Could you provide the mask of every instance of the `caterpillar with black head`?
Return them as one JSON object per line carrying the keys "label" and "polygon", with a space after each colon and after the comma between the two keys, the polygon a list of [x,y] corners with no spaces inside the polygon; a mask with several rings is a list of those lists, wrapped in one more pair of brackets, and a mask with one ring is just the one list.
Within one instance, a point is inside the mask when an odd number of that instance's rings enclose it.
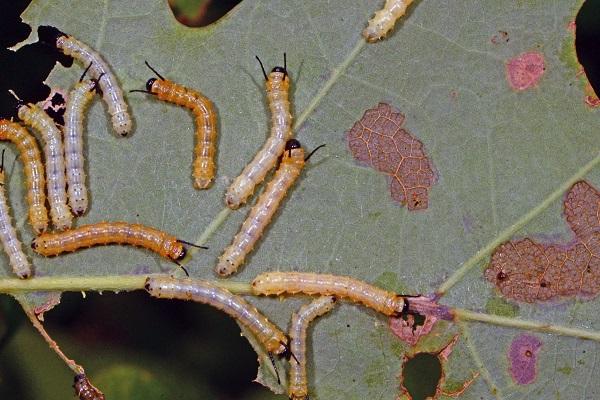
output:
{"label": "caterpillar with black head", "polygon": [[287,72],[286,57],[284,52],[284,67],[277,66],[267,75],[262,62],[256,57],[259,62],[265,78],[267,98],[271,114],[272,127],[270,135],[267,141],[249,164],[245,167],[240,175],[235,179],[226,192],[225,202],[229,208],[236,209],[246,202],[254,191],[255,187],[263,181],[266,175],[276,164],[278,158],[282,155],[287,141],[292,138],[292,118],[290,110],[289,95],[290,78]]}
{"label": "caterpillar with black head", "polygon": [[250,211],[239,232],[234,238],[232,244],[225,249],[215,268],[215,272],[223,277],[233,274],[243,263],[246,256],[250,253],[270,222],[287,192],[300,175],[306,161],[315,151],[325,145],[318,146],[305,160],[303,148],[297,140],[289,139],[286,143],[284,153],[280,165],[272,179],[267,185]]}
{"label": "caterpillar with black head", "polygon": [[195,188],[200,189],[205,189],[209,187],[214,179],[216,168],[215,163],[217,126],[217,115],[213,103],[199,92],[166,79],[146,62],[145,63],[160,79],[150,78],[146,84],[146,90],[132,90],[132,92],[142,92],[154,95],[160,100],[188,108],[195,115],[196,135],[196,145],[194,151],[193,179]]}

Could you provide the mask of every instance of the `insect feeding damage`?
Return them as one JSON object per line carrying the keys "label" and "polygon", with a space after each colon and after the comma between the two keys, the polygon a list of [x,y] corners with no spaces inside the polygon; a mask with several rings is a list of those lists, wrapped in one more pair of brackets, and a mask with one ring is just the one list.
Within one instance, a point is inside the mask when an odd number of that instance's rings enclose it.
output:
{"label": "insect feeding damage", "polygon": [[405,118],[403,114],[386,103],[379,103],[376,107],[366,111],[363,116],[345,135],[354,159],[388,175],[390,182],[390,191],[393,200],[407,206],[409,210],[418,210],[427,209],[429,204],[429,190],[437,181],[437,174],[431,161],[426,154],[422,142],[402,127]]}
{"label": "insect feeding damage", "polygon": [[565,197],[564,204],[564,213],[568,223],[575,236],[575,240],[566,244],[537,242],[529,238],[505,242],[495,249],[490,263],[484,274],[487,280],[497,286],[503,296],[518,301],[530,303],[547,301],[561,297],[577,297],[585,299],[596,297],[600,291],[600,192],[585,181],[579,181],[571,188]]}
{"label": "insect feeding damage", "polygon": [[513,380],[518,384],[522,385],[526,385],[534,382],[537,374],[536,371],[537,355],[541,348],[542,342],[537,337],[527,334],[521,334],[515,338],[512,342],[507,355],[510,363],[509,369]]}
{"label": "insect feeding damage", "polygon": [[545,71],[545,66],[544,57],[541,53],[535,52],[527,52],[508,60],[506,67],[507,78],[511,88],[517,91],[523,91],[537,84],[541,78]]}

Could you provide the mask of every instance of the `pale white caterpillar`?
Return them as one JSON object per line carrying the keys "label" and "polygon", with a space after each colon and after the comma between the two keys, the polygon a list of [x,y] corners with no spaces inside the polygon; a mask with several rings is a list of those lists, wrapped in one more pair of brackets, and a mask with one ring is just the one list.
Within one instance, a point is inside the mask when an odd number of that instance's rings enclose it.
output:
{"label": "pale white caterpillar", "polygon": [[290,104],[288,99],[290,80],[286,67],[286,57],[284,53],[284,67],[276,67],[267,75],[263,65],[257,56],[266,80],[266,88],[267,98],[272,118],[272,124],[270,136],[261,149],[230,186],[227,191],[225,201],[228,207],[235,209],[244,204],[254,191],[255,187],[263,181],[267,173],[275,166],[285,147],[286,142],[292,137],[292,117],[290,111]]}
{"label": "pale white caterpillar", "polygon": [[404,16],[408,7],[414,0],[386,0],[384,8],[376,12],[374,16],[369,20],[367,28],[364,29],[362,34],[368,42],[372,43],[382,39],[392,30],[397,20],[403,16]]}
{"label": "pale white caterpillar", "polygon": [[337,299],[333,296],[323,296],[300,308],[298,312],[292,315],[292,321],[289,333],[290,341],[290,352],[295,355],[294,361],[290,361],[290,367],[288,389],[288,395],[291,400],[308,400],[308,388],[306,368],[307,359],[306,352],[306,342],[308,325],[315,319],[332,310]]}
{"label": "pale white caterpillar", "polygon": [[66,105],[65,120],[64,137],[66,172],[68,198],[71,209],[75,215],[80,216],[86,212],[88,205],[88,193],[85,183],[85,179],[83,147],[84,114],[94,96],[94,91],[98,89],[98,80],[83,80],[83,78],[91,66],[90,64],[84,72],[80,80],[69,93],[68,100]]}
{"label": "pale white caterpillar", "polygon": [[148,277],[144,286],[150,295],[159,298],[189,300],[209,305],[228,314],[250,330],[263,345],[270,354],[285,355],[288,349],[288,338],[277,326],[272,323],[253,306],[248,303],[242,298],[222,288],[218,287],[207,281],[195,279],[180,279],[169,277]]}
{"label": "pale white caterpillar", "polygon": [[50,206],[50,215],[54,226],[59,230],[64,230],[70,228],[72,224],[72,215],[67,202],[65,172],[64,152],[61,133],[51,118],[37,105],[30,103],[30,104],[18,106],[18,116],[25,124],[38,132],[42,138],[44,145],[44,151],[46,167],[48,199]]}
{"label": "pale white caterpillar", "polygon": [[4,185],[5,181],[4,166],[4,148],[2,154],[2,161],[0,165],[0,240],[6,253],[9,258],[10,264],[14,273],[20,278],[25,279],[31,277],[32,273],[32,268],[27,258],[22,249],[22,245],[17,236],[16,231],[12,224]]}
{"label": "pale white caterpillar", "polygon": [[[222,276],[232,275],[243,263],[245,258],[252,250],[271,220],[289,189],[297,179],[305,165],[304,151],[298,141],[294,139],[289,139],[286,144],[284,153],[280,165],[272,179],[250,211],[239,232],[235,237],[231,245],[227,247],[221,256],[215,269],[216,273]],[[318,146],[311,154],[315,151],[322,146]]]}
{"label": "pale white caterpillar", "polygon": [[40,26],[38,30],[38,35],[41,41],[50,45],[54,46],[63,53],[74,58],[86,66],[91,64],[90,71],[91,77],[97,80],[102,93],[103,99],[107,105],[114,129],[120,136],[125,136],[131,131],[132,125],[131,117],[128,112],[126,103],[116,77],[99,53],[95,51],[84,43],[65,33],[51,26]]}

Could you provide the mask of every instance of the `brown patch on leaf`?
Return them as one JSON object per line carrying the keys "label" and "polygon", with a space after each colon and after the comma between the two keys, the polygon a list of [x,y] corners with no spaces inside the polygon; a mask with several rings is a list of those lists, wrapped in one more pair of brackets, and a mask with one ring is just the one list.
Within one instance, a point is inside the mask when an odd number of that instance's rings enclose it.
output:
{"label": "brown patch on leaf", "polygon": [[540,243],[528,238],[505,242],[495,249],[490,263],[484,274],[487,280],[493,283],[505,297],[518,301],[530,303],[547,301],[561,297],[572,297],[589,298],[597,296],[600,292],[600,192],[585,181],[575,183],[564,198],[564,215],[576,238],[569,244],[549,243]]}
{"label": "brown patch on leaf", "polygon": [[386,103],[379,103],[377,107],[367,110],[362,117],[346,134],[349,148],[356,160],[388,175],[390,182],[390,191],[393,200],[407,206],[409,210],[427,209],[429,203],[428,192],[432,185],[437,182],[437,174],[432,163],[425,153],[423,143],[402,127],[405,118],[403,114]]}
{"label": "brown patch on leaf", "polygon": [[507,31],[500,30],[496,33],[498,34],[493,35],[491,39],[491,43],[496,45],[498,44],[507,43],[511,40]]}
{"label": "brown patch on leaf", "polygon": [[406,316],[398,317],[389,317],[389,326],[393,333],[404,342],[411,346],[415,346],[421,337],[430,333],[437,319],[435,316],[429,316],[421,317],[423,323],[419,323],[419,315],[407,314]]}

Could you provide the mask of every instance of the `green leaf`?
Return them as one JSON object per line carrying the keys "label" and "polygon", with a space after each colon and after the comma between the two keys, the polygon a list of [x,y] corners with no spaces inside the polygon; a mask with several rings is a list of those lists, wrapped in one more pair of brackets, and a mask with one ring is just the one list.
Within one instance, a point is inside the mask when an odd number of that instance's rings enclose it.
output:
{"label": "green leaf", "polygon": [[[253,55],[259,55],[268,67],[281,64],[283,51],[288,53],[296,136],[308,150],[326,142],[328,146],[311,160],[263,239],[235,280],[248,281],[260,272],[281,269],[339,274],[421,293],[451,289],[441,301],[452,306],[483,312],[496,293],[482,277],[482,268],[494,246],[514,236],[545,235],[566,243],[572,236],[561,215],[561,195],[574,180],[584,177],[600,187],[598,113],[584,105],[584,90],[573,61],[573,33],[568,29],[582,1],[422,1],[412,5],[408,15],[385,41],[367,46],[360,34],[368,19],[384,2],[351,0],[286,2],[246,0],[217,24],[204,29],[190,29],[177,24],[164,1],[69,2],[56,0],[32,3],[23,18],[33,26],[51,24],[93,46],[108,60],[125,90],[141,88],[151,75],[143,63],[146,59],[165,77],[201,91],[215,102],[219,116],[218,180],[209,191],[195,191],[190,182],[194,125],[188,112],[139,93],[126,95],[137,125],[131,138],[116,138],[108,124],[103,103],[96,101],[88,116],[87,147],[91,210],[78,224],[121,219],[156,226],[187,240],[205,239],[211,250],[196,253],[186,267],[192,276],[213,279],[212,267],[223,248],[229,244],[249,209],[224,213],[223,195],[229,180],[237,175],[265,140],[270,119],[265,102],[263,77]],[[538,379],[529,386],[514,385],[508,371],[507,350],[520,330],[483,323],[463,323],[457,346],[444,369],[453,385],[479,371],[480,376],[462,397],[468,399],[501,397],[584,398],[600,390],[598,379],[592,379],[599,347],[590,341],[550,334],[535,334],[544,342],[538,357]],[[310,390],[316,399],[392,398],[398,393],[402,354],[408,349],[391,334],[383,317],[357,306],[344,304],[312,326],[309,347]],[[391,201],[385,176],[352,160],[343,135],[364,112],[384,100],[406,114],[405,128],[422,141],[441,178],[431,191],[428,211],[410,212]],[[107,275],[173,271],[173,265],[144,250],[115,246],[91,249],[51,260],[32,256],[38,276]],[[600,330],[596,301],[566,301],[558,305],[519,305],[517,318],[596,331]],[[506,79],[505,62],[525,51],[541,52],[547,69],[536,87],[520,92],[512,91]],[[300,302],[269,299],[250,299],[276,323],[286,328],[290,313]],[[83,71],[81,65],[68,69],[55,67],[49,82],[67,90]],[[8,186],[16,218],[24,223],[20,165]],[[511,40],[498,44],[491,40],[500,31],[507,31]],[[27,227],[20,234],[26,243],[32,238]],[[571,368],[568,385],[563,383],[565,367]]]}

